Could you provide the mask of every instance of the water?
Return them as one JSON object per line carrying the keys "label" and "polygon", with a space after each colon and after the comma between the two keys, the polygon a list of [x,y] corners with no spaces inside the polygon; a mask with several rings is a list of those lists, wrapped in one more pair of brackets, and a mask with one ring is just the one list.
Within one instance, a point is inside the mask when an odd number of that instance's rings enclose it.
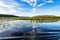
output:
{"label": "water", "polygon": [[59,40],[60,38],[60,21],[54,22],[40,22],[28,20],[16,20],[12,21],[8,21],[4,22],[1,26],[0,24],[0,40]]}

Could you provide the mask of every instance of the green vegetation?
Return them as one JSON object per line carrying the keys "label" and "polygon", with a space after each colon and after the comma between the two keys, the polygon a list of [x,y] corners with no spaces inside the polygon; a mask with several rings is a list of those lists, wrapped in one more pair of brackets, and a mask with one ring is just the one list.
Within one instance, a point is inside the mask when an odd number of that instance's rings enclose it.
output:
{"label": "green vegetation", "polygon": [[60,17],[58,16],[50,16],[44,15],[46,16],[39,16],[27,17],[12,17],[13,19],[20,20],[60,20]]}
{"label": "green vegetation", "polygon": [[51,22],[60,21],[60,16],[56,16],[50,15],[42,15],[44,16],[39,16],[27,17],[12,17],[13,20],[29,20],[39,22]]}
{"label": "green vegetation", "polygon": [[45,22],[43,21],[59,21],[60,20],[60,16],[46,15],[40,16],[26,17],[22,16],[20,18],[20,16],[8,15],[2,15],[1,14],[0,19],[4,19],[8,18],[6,19],[18,20],[32,20],[41,21]]}

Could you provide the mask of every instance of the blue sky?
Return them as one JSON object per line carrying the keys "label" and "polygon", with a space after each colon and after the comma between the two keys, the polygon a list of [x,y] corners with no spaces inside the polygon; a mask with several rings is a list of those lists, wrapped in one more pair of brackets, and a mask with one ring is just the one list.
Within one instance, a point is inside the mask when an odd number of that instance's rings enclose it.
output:
{"label": "blue sky", "polygon": [[55,15],[60,16],[60,0],[0,0],[0,14],[8,14],[22,16],[29,16],[42,15]]}

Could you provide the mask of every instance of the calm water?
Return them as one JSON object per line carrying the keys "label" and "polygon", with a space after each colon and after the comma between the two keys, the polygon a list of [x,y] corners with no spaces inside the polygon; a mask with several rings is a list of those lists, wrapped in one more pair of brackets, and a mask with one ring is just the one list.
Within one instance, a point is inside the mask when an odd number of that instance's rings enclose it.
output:
{"label": "calm water", "polygon": [[59,40],[60,38],[60,21],[54,22],[40,22],[27,20],[17,20],[13,21],[8,21],[3,23],[5,24],[0,25],[0,40]]}

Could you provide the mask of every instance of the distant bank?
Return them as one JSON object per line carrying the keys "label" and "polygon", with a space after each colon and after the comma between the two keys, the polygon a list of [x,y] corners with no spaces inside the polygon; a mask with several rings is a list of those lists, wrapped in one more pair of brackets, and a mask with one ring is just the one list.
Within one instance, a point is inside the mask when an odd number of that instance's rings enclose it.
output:
{"label": "distant bank", "polygon": [[6,15],[0,14],[0,20],[33,20],[46,21],[56,21],[60,20],[60,16],[48,15],[39,15],[31,17],[20,16],[10,15]]}

